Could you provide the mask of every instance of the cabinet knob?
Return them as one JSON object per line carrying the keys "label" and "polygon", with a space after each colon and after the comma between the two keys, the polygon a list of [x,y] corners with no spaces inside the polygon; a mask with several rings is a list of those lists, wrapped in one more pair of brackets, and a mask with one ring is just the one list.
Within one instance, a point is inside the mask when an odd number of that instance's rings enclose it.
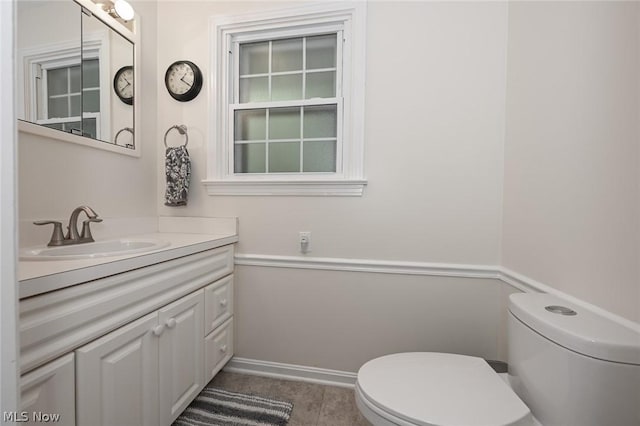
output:
{"label": "cabinet knob", "polygon": [[222,345],[220,348],[220,352],[225,353],[227,350],[227,345]]}
{"label": "cabinet knob", "polygon": [[162,325],[158,325],[152,329],[152,331],[155,336],[159,336],[163,333],[164,329],[164,325],[160,324]]}
{"label": "cabinet knob", "polygon": [[226,307],[228,302],[227,303],[227,299],[221,299],[219,303],[221,307]]}
{"label": "cabinet knob", "polygon": [[176,318],[169,318],[166,322],[167,327],[171,329],[175,327],[177,323],[175,319]]}

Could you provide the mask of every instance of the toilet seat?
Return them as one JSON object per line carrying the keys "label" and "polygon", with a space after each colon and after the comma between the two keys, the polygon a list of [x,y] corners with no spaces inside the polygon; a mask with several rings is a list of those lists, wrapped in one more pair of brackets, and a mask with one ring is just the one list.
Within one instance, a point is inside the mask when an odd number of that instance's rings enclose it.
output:
{"label": "toilet seat", "polygon": [[516,426],[531,425],[533,421],[530,410],[482,358],[452,354],[421,352],[388,355],[372,360],[363,365],[358,373],[356,388],[356,400],[363,413],[374,425],[467,426]]}

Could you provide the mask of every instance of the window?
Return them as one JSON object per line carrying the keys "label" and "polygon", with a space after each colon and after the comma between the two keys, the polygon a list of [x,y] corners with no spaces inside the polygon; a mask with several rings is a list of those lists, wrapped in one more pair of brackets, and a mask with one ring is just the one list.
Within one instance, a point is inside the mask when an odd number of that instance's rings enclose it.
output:
{"label": "window", "polygon": [[261,14],[218,18],[212,22],[214,36],[212,42],[217,92],[213,94],[213,128],[207,179],[204,183],[211,195],[361,195],[365,183],[362,167],[364,83],[364,4],[341,3],[333,6],[322,5]]}
{"label": "window", "polygon": [[232,107],[234,150],[234,173],[294,173],[335,172],[337,168],[338,136],[338,106],[341,106],[340,93],[336,93],[337,61],[337,38],[342,39],[340,33],[321,35],[238,44],[239,69],[234,82],[238,89]]}
{"label": "window", "polygon": [[23,101],[23,117],[28,121],[52,128],[75,134],[81,134],[96,139],[109,140],[111,131],[109,127],[110,107],[110,96],[103,96],[110,89],[109,80],[109,41],[103,33],[97,33],[85,36],[81,48],[79,42],[63,42],[37,46],[20,50],[19,55],[20,70],[18,74],[24,81],[19,85],[25,89],[24,95],[20,97]]}
{"label": "window", "polygon": [[66,61],[69,65],[61,65],[57,63],[53,66],[46,62],[38,64],[38,77],[41,82],[38,90],[38,116],[35,120],[36,123],[56,129],[78,134],[82,134],[96,139],[100,138],[99,127],[100,110],[99,59],[84,60],[82,74],[80,63],[76,60],[70,59]]}

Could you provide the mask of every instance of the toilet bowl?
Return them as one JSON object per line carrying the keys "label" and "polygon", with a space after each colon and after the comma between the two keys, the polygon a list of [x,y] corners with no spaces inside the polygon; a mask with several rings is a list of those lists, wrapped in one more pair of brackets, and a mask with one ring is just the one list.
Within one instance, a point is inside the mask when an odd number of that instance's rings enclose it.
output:
{"label": "toilet bowl", "polygon": [[367,363],[360,369],[356,386],[356,401],[361,412],[375,425],[464,425],[468,426],[481,425],[532,425],[530,410],[482,358],[452,354],[419,352],[394,354],[375,359]]}
{"label": "toilet bowl", "polygon": [[426,352],[401,353],[383,356],[365,363],[359,370],[355,390],[356,403],[363,415],[375,426],[399,425],[406,426],[526,426],[542,425],[591,426],[611,425],[622,426],[640,426],[640,332],[549,294],[515,294],[510,297],[508,325],[509,337],[509,380],[504,380],[482,358],[453,354]]}

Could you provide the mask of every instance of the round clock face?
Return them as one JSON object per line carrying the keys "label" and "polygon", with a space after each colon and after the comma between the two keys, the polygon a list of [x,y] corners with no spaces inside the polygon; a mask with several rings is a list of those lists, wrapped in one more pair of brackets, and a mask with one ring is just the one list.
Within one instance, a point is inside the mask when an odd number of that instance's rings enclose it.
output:
{"label": "round clock face", "polygon": [[129,105],[133,105],[134,87],[134,71],[132,66],[126,66],[119,69],[116,74],[114,78],[114,89],[118,97],[125,103]]}
{"label": "round clock face", "polygon": [[177,61],[170,65],[165,74],[165,84],[170,95],[175,99],[179,101],[188,101],[194,99],[198,94],[202,86],[202,74],[199,68],[191,62],[187,61]]}

